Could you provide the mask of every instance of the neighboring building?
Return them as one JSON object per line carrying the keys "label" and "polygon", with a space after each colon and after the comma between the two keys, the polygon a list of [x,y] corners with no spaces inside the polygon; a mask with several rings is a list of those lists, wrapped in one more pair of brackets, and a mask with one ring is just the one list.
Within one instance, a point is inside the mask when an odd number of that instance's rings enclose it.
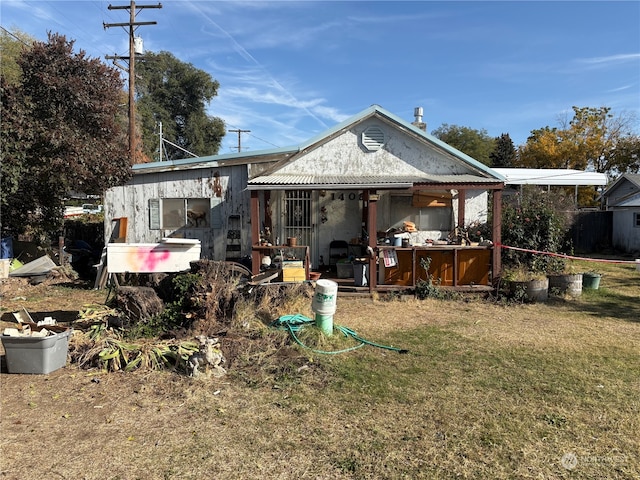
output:
{"label": "neighboring building", "polygon": [[[493,170],[423,131],[420,117],[416,117],[416,126],[375,105],[318,136],[294,147],[134,165],[133,178],[125,185],[107,190],[104,202],[107,241],[114,238],[113,221],[119,218],[126,219],[126,242],[153,243],[170,236],[201,240],[201,257],[219,260],[253,259],[253,271],[258,272],[266,251],[263,244],[282,245],[290,239],[299,246],[307,246],[311,266],[329,265],[338,241],[347,243],[347,253],[359,257],[370,247],[369,266],[374,273],[383,250],[386,232],[411,225],[413,230],[406,235],[413,247],[424,247],[429,240],[444,244],[456,228],[488,220],[488,191],[492,191],[493,212],[500,212],[500,201],[504,178]],[[458,253],[452,247],[440,272],[450,285],[487,284],[500,272],[500,250],[485,246],[480,261],[467,251],[460,255],[466,264],[457,265]],[[415,248],[406,248],[413,271],[394,277],[396,285],[413,285],[417,280]],[[369,286],[375,289],[379,275],[372,275]],[[493,239],[499,244],[499,228],[496,222]],[[485,270],[478,276],[469,276],[472,269]]]}
{"label": "neighboring building", "polygon": [[578,206],[578,188],[587,186],[594,187],[603,187],[607,185],[608,181],[606,174],[602,173],[569,169],[557,169],[545,168],[541,169],[523,168],[494,168],[494,170],[505,178],[505,185],[512,186],[535,185],[542,187],[546,187],[546,191],[550,191],[551,187],[573,187],[575,205]]}
{"label": "neighboring building", "polygon": [[602,196],[604,200],[605,209],[613,213],[612,241],[613,247],[621,251],[629,253],[640,252],[640,174],[625,174],[620,177],[610,186],[605,191]]}

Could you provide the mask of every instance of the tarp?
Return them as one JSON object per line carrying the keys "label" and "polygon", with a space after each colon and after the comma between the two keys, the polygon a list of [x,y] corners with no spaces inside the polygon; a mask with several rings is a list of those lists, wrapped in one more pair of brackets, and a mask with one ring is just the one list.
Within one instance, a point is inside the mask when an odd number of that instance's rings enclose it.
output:
{"label": "tarp", "polygon": [[22,266],[10,272],[9,276],[33,276],[44,275],[48,274],[51,270],[57,266],[49,256],[45,255]]}

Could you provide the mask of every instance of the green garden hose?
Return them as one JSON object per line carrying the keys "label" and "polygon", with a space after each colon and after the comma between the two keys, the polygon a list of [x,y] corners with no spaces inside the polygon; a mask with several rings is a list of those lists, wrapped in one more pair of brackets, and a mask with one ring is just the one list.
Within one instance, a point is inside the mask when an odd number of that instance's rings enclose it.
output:
{"label": "green garden hose", "polygon": [[368,345],[388,350],[395,351],[399,353],[408,353],[408,350],[390,346],[378,344],[367,340],[357,335],[355,331],[347,327],[336,325],[335,329],[339,331],[346,337],[350,337],[359,342],[359,344],[349,348],[335,351],[325,351],[313,349],[302,343],[296,334],[304,328],[315,323],[313,320],[301,314],[295,314],[293,315],[286,315],[282,316],[273,322],[270,326],[280,329],[287,330],[296,343],[305,348],[310,350],[315,353],[324,354],[337,354],[344,353],[355,350],[364,346]]}

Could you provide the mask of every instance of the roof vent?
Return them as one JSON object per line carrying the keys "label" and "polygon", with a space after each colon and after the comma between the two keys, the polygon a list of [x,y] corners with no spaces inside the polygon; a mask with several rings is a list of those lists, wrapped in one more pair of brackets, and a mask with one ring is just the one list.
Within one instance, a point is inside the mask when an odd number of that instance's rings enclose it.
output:
{"label": "roof vent", "polygon": [[375,126],[371,126],[366,129],[362,132],[362,143],[365,148],[370,151],[374,151],[378,150],[383,146],[385,139],[384,131],[379,127]]}
{"label": "roof vent", "polygon": [[414,109],[414,113],[415,121],[411,124],[419,128],[424,131],[426,131],[427,127],[426,123],[423,120],[423,108],[421,107],[417,107]]}

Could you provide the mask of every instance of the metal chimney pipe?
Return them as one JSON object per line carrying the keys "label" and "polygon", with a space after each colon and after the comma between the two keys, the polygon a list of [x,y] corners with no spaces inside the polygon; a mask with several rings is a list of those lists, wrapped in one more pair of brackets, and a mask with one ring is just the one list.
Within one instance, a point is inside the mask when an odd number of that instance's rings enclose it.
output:
{"label": "metal chimney pipe", "polygon": [[422,123],[423,115],[423,108],[421,107],[415,107],[414,111],[415,121],[417,123]]}

